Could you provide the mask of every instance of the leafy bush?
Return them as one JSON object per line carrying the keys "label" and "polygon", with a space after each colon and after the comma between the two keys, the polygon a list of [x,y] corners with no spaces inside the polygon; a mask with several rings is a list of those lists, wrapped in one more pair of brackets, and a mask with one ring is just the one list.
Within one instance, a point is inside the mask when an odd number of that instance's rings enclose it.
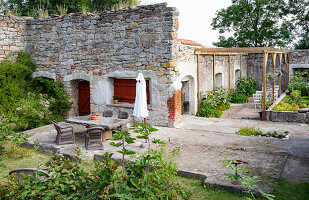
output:
{"label": "leafy bush", "polygon": [[243,77],[239,78],[236,82],[236,90],[238,93],[242,93],[246,95],[246,96],[250,96],[256,92],[255,87],[255,80],[249,77]]}
{"label": "leafy bush", "polygon": [[69,101],[70,99],[69,95],[65,92],[63,84],[60,82],[54,82],[51,80],[46,78],[38,77],[40,78],[35,78],[32,83],[31,87],[34,92],[39,93],[47,94],[50,104],[49,109],[52,113],[55,119],[60,121],[61,119],[65,117],[68,112],[71,108],[72,104],[73,103]]}
{"label": "leafy bush", "polygon": [[248,97],[243,93],[237,92],[239,91],[233,91],[235,92],[231,92],[231,102],[234,103],[245,103],[249,101]]}
{"label": "leafy bush", "polygon": [[305,77],[301,75],[303,74],[299,72],[297,73],[296,71],[295,75],[291,76],[289,81],[289,85],[288,88],[290,91],[297,90],[301,91],[301,95],[304,96],[309,96],[309,85],[307,83],[309,80]]}
{"label": "leafy bush", "polygon": [[[102,162],[96,161],[94,170],[89,173],[80,168],[79,163],[73,163],[61,156],[53,157],[44,165],[48,168],[47,172],[53,172],[52,177],[42,182],[36,178],[28,177],[18,178],[14,175],[10,176],[7,183],[0,190],[0,199],[94,199],[168,199],[189,199],[191,193],[184,189],[181,185],[173,182],[173,180],[177,174],[177,165],[173,162],[173,158],[179,154],[179,148],[176,148],[171,151],[167,151],[167,145],[163,142],[159,140],[154,140],[153,142],[160,145],[160,149],[156,150],[149,147],[148,153],[138,156],[135,162],[131,163],[123,159],[122,165],[118,162],[111,161],[112,154],[106,153],[102,157]],[[120,139],[120,145],[114,143],[115,146],[122,146],[122,150],[117,151],[124,155],[128,153],[128,148],[121,145],[126,142],[126,146],[130,143],[134,143],[134,140],[127,131],[122,131],[117,133],[116,139]],[[149,134],[156,129],[148,125],[134,124],[135,132],[141,133],[140,137],[149,139]]]}
{"label": "leafy bush", "polygon": [[252,128],[246,127],[247,128],[243,128],[239,129],[238,134],[241,135],[249,136],[253,135],[255,136],[262,135],[262,131],[259,129]]}
{"label": "leafy bush", "polygon": [[222,87],[218,88],[217,88],[215,92],[208,92],[206,96],[202,99],[200,106],[200,108],[197,113],[197,116],[206,117],[215,117],[219,118],[222,114],[222,111],[228,109],[230,106],[228,95],[229,94],[227,90]]}
{"label": "leafy bush", "polygon": [[214,117],[218,118],[221,117],[222,113],[222,111],[216,108],[214,108],[210,106],[206,106],[202,107],[198,110],[197,115],[197,116],[204,117]]}
{"label": "leafy bush", "polygon": [[297,112],[299,110],[299,106],[295,104],[292,104],[286,103],[282,101],[280,102],[276,105],[274,106],[272,110],[281,111],[290,111]]}
{"label": "leafy bush", "polygon": [[53,119],[58,121],[62,121],[71,107],[71,102],[69,102],[69,97],[64,90],[63,84],[59,82],[54,83],[53,81],[45,78],[38,78],[33,80],[31,76],[32,73],[35,69],[35,65],[27,54],[23,52],[19,52],[16,61],[14,62],[6,60],[0,64],[0,114],[6,117],[14,126],[14,131],[20,131],[48,124]]}
{"label": "leafy bush", "polygon": [[247,128],[242,128],[238,130],[237,134],[247,136],[262,136],[269,137],[280,138],[280,139],[288,137],[288,132],[286,131],[283,133],[279,133],[276,131],[268,131],[267,133],[263,133],[259,128],[253,128],[245,127]]}

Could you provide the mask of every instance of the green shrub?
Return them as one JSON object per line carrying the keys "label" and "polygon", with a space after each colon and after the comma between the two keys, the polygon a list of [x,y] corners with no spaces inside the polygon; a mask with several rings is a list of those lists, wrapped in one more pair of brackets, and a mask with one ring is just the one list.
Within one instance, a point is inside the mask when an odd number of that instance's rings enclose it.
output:
{"label": "green shrub", "polygon": [[5,116],[14,126],[14,131],[22,131],[27,129],[34,128],[47,124],[52,120],[62,121],[66,117],[67,113],[70,109],[72,104],[69,100],[69,96],[65,92],[63,84],[59,82],[54,83],[51,79],[41,78],[32,79],[31,74],[35,69],[35,65],[27,54],[23,52],[20,52],[17,57],[16,62],[8,61],[8,59],[0,65],[0,115]]}
{"label": "green shrub", "polygon": [[308,78],[302,76],[302,73],[295,73],[295,75],[291,76],[289,81],[289,85],[288,88],[290,91],[297,90],[301,91],[301,95],[304,96],[309,96],[309,85],[306,83],[309,81]]}
{"label": "green shrub", "polygon": [[248,102],[249,99],[248,98],[244,93],[241,93],[237,91],[236,92],[232,92],[231,95],[231,103],[244,103]]}
{"label": "green shrub", "polygon": [[236,90],[238,93],[242,93],[246,95],[246,96],[250,96],[256,92],[255,87],[255,80],[249,77],[241,77],[243,78],[239,78],[236,82]]}
{"label": "green shrub", "polygon": [[[133,164],[124,159],[122,163],[111,160],[112,154],[106,153],[102,156],[102,162],[96,161],[94,170],[89,173],[80,168],[80,160],[78,159],[78,163],[73,163],[61,156],[53,157],[45,165],[49,167],[48,172],[53,172],[52,178],[42,181],[32,177],[27,177],[17,178],[14,174],[10,176],[7,183],[0,190],[1,199],[92,199],[165,199],[190,199],[190,193],[179,184],[172,181],[177,176],[177,165],[173,160],[175,156],[179,155],[180,148],[175,148],[168,152],[167,146],[163,141],[157,140],[152,141],[160,146],[159,150],[149,148],[146,154],[143,154],[137,157]],[[116,133],[122,137],[121,142],[113,145],[120,147],[122,142],[127,144],[118,152],[122,154],[135,154],[127,148],[128,144],[134,143],[135,138],[131,138],[129,132],[125,131],[120,131]],[[134,126],[136,132],[140,133],[142,138],[147,137],[155,129],[148,125],[138,124]],[[151,165],[151,170],[148,169]]]}
{"label": "green shrub", "polygon": [[296,104],[292,104],[286,103],[282,101],[280,102],[276,105],[274,106],[272,110],[279,111],[290,111],[297,112],[299,110],[299,106]]}
{"label": "green shrub", "polygon": [[206,106],[202,107],[198,110],[197,115],[197,116],[204,117],[214,117],[218,118],[221,117],[222,113],[222,111],[216,108],[214,108],[209,106]]}
{"label": "green shrub", "polygon": [[258,128],[258,129],[246,127],[247,128],[243,128],[239,129],[238,134],[241,135],[249,136],[253,135],[255,136],[262,135],[262,131]]}
{"label": "green shrub", "polygon": [[61,121],[62,118],[66,117],[66,116],[72,105],[72,102],[69,101],[70,99],[69,95],[65,92],[63,84],[60,82],[52,82],[54,81],[47,78],[38,77],[40,78],[35,78],[32,83],[31,88],[34,92],[39,93],[47,94],[50,104],[49,109],[52,113],[55,119]]}

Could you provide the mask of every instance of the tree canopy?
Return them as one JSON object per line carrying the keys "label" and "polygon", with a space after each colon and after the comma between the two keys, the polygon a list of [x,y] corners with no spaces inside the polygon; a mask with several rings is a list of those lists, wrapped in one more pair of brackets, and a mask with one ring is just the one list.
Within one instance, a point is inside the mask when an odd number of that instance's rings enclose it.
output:
{"label": "tree canopy", "polygon": [[216,46],[225,47],[253,47],[286,46],[291,43],[293,38],[291,34],[294,26],[287,18],[289,11],[287,8],[287,3],[283,0],[232,0],[232,5],[219,11],[213,19],[212,24],[213,29],[218,30],[220,34],[227,33],[233,34],[227,38],[221,34],[219,37],[219,42],[212,43]]}
{"label": "tree canopy", "polygon": [[297,37],[298,41],[296,42],[295,47],[297,49],[309,49],[309,1],[307,0],[289,0],[289,5],[290,11],[292,15],[292,21],[294,22],[295,26],[295,33]]}
{"label": "tree canopy", "polygon": [[137,0],[0,0],[1,6],[4,11],[7,12],[9,11],[15,14],[23,16],[40,16],[40,12],[44,12],[48,14],[62,14],[80,12],[94,12],[92,13],[101,12],[107,10],[111,10],[118,9],[125,6],[134,5],[139,5],[141,1]]}

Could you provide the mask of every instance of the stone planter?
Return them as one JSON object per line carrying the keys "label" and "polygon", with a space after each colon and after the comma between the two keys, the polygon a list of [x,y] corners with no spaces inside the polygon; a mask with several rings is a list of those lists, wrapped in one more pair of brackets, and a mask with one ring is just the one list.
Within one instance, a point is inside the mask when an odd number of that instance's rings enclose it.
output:
{"label": "stone planter", "polygon": [[309,121],[309,113],[302,113],[287,111],[277,111],[269,110],[271,111],[266,111],[266,120],[270,121],[279,122],[287,122],[302,123],[307,123],[305,122]]}

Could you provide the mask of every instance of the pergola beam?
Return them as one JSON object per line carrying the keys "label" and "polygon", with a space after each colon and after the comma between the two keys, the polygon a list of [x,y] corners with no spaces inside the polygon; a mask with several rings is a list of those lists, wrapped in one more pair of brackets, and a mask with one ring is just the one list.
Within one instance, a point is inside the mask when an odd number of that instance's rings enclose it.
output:
{"label": "pergola beam", "polygon": [[286,50],[268,47],[254,47],[246,48],[248,47],[242,48],[238,47],[240,48],[205,48],[195,49],[195,54],[219,54],[240,54],[257,53],[287,53],[291,52],[290,50]]}

